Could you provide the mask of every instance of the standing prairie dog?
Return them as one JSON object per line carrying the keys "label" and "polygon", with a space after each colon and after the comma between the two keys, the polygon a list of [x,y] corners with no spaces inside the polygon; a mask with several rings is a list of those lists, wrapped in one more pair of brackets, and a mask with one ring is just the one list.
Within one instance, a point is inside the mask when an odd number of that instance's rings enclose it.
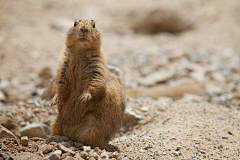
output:
{"label": "standing prairie dog", "polygon": [[61,60],[59,64],[55,81],[53,85],[53,95],[52,104],[58,106],[58,114],[51,124],[52,130],[51,135],[56,135],[67,136],[71,140],[93,147],[106,148],[110,139],[111,139],[120,127],[123,119],[125,107],[125,97],[123,89],[115,77],[108,69],[106,65],[104,53],[101,49],[101,36],[95,25],[95,21],[91,20],[75,20],[74,26],[69,29],[65,42],[66,46]]}

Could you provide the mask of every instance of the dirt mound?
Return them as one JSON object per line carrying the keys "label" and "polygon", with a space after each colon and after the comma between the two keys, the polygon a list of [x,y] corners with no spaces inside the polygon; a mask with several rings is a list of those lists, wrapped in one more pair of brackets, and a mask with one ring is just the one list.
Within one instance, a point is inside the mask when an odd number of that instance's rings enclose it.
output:
{"label": "dirt mound", "polygon": [[131,13],[135,15],[134,18],[135,19],[131,26],[133,30],[137,33],[150,34],[155,34],[163,32],[175,33],[179,33],[192,29],[192,24],[186,20],[175,10],[170,10],[159,8],[154,10],[149,12],[150,13],[145,13],[144,17],[140,18],[136,15],[139,15],[139,13]]}

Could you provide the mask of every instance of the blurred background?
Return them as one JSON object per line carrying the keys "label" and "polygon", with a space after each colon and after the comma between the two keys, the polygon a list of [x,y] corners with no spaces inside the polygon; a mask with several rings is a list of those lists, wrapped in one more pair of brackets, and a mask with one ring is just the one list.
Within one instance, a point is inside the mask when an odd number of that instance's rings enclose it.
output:
{"label": "blurred background", "polygon": [[[82,1],[72,0],[67,2],[54,0],[30,1],[8,1],[0,0],[0,70],[1,104],[16,99],[24,100],[32,96],[42,95],[42,91],[36,89],[47,87],[43,81],[48,80],[55,74],[59,57],[64,46],[66,32],[73,24],[73,19],[92,19],[96,20],[96,26],[102,35],[102,47],[105,52],[108,64],[117,67],[123,71],[123,83],[129,96],[149,96],[156,99],[160,97],[181,97],[187,92],[204,94],[200,97],[195,97],[188,96],[187,99],[207,102],[211,101],[239,106],[239,79],[240,60],[239,56],[240,48],[239,44],[240,38],[240,2],[236,0],[211,0],[190,0],[172,1],[152,0],[130,1],[122,0]],[[143,94],[140,86],[155,86],[161,87]],[[171,90],[168,94],[161,91]],[[182,85],[187,85],[182,88],[177,87]]]}

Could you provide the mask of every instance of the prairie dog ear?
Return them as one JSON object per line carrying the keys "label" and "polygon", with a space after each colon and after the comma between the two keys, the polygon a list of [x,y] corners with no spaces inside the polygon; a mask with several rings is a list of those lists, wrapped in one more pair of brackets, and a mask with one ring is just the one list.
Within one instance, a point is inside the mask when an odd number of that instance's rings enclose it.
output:
{"label": "prairie dog ear", "polygon": [[95,21],[91,19],[91,23],[93,28],[95,28]]}

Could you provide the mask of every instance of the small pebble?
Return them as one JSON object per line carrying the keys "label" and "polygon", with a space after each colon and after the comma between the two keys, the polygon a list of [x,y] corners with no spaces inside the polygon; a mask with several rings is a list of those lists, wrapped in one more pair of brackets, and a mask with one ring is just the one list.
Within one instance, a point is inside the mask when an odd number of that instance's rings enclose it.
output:
{"label": "small pebble", "polygon": [[39,149],[40,150],[41,150],[43,154],[46,154],[52,151],[54,147],[54,146],[46,144],[44,144],[40,146]]}
{"label": "small pebble", "polygon": [[15,159],[11,156],[9,156],[4,160],[13,160]]}
{"label": "small pebble", "polygon": [[228,139],[228,136],[223,136],[222,139]]}
{"label": "small pebble", "polygon": [[175,151],[179,151],[182,147],[183,146],[177,146],[177,149],[176,147]]}
{"label": "small pebble", "polygon": [[60,157],[62,153],[62,151],[61,150],[57,150],[52,153],[59,155]]}
{"label": "small pebble", "polygon": [[191,153],[192,158],[196,158],[195,154]]}
{"label": "small pebble", "polygon": [[60,160],[60,156],[54,153],[50,155],[49,160]]}
{"label": "small pebble", "polygon": [[95,147],[97,148],[94,148],[94,152],[98,152],[97,153],[99,152],[99,147]]}
{"label": "small pebble", "polygon": [[197,149],[198,149],[198,145],[193,146]]}
{"label": "small pebble", "polygon": [[24,137],[21,137],[20,143],[25,146],[29,145],[28,144],[28,137],[26,136],[22,136]]}
{"label": "small pebble", "polygon": [[139,152],[144,153],[146,151],[141,148],[139,151]]}
{"label": "small pebble", "polygon": [[106,159],[108,159],[109,158],[108,153],[104,151],[104,152],[101,153],[100,157]]}
{"label": "small pebble", "polygon": [[6,145],[3,143],[1,145],[1,149],[4,151],[8,150],[7,149]]}
{"label": "small pebble", "polygon": [[110,158],[115,158],[116,160],[119,156],[118,152],[113,152],[110,156]]}
{"label": "small pebble", "polygon": [[87,153],[89,152],[83,151],[81,153],[81,157],[83,158],[87,158],[89,154]]}
{"label": "small pebble", "polygon": [[181,154],[180,152],[176,151],[172,151],[173,155],[178,156],[182,155]]}
{"label": "small pebble", "polygon": [[57,145],[59,149],[66,153],[71,153],[69,154],[75,155],[75,152],[68,148],[67,148],[64,146],[60,144],[58,145]]}
{"label": "small pebble", "polygon": [[176,140],[176,137],[171,137],[170,139],[172,140]]}
{"label": "small pebble", "polygon": [[230,135],[232,135],[234,134],[230,131],[228,131],[229,136]]}
{"label": "small pebble", "polygon": [[203,154],[206,154],[206,151],[202,150],[197,150]]}
{"label": "small pebble", "polygon": [[86,152],[90,152],[91,151],[91,147],[89,146],[83,146],[83,150]]}
{"label": "small pebble", "polygon": [[223,145],[219,145],[218,148],[218,149],[222,149],[223,147]]}
{"label": "small pebble", "polygon": [[147,149],[152,148],[152,145],[148,144],[142,149],[149,150]]}
{"label": "small pebble", "polygon": [[90,152],[89,155],[89,157],[94,157],[96,160],[98,158],[98,154],[95,152]]}
{"label": "small pebble", "polygon": [[94,157],[90,157],[89,160],[95,160],[95,158]]}

